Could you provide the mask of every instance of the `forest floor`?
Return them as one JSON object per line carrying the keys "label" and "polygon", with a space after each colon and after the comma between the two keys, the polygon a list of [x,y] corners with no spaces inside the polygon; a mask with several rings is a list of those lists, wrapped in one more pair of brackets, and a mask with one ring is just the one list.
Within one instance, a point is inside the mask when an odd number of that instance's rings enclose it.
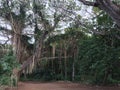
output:
{"label": "forest floor", "polygon": [[[110,87],[106,86],[108,87],[100,86],[93,86],[80,84],[76,83],[68,82],[58,81],[60,82],[45,82],[47,83],[41,82],[20,82],[18,86],[18,89],[13,89],[16,90],[120,90],[120,87],[112,86],[113,87],[108,86]],[[8,90],[14,90],[12,89],[5,89]]]}

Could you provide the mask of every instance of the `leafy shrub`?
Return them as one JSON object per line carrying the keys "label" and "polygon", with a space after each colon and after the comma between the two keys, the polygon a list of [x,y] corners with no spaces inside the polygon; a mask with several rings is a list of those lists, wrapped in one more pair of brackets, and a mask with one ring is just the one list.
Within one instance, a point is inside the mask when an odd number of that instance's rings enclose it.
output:
{"label": "leafy shrub", "polygon": [[107,84],[118,83],[120,80],[120,76],[119,78],[120,72],[120,68],[118,68],[120,65],[120,54],[119,50],[120,52],[120,47],[112,47],[106,44],[106,41],[105,43],[104,39],[94,37],[92,38],[91,38],[83,42],[80,46],[81,46],[80,48],[79,57],[79,61],[77,62],[79,66],[79,74],[81,77],[81,81],[84,77],[84,81],[88,81],[92,83],[99,84]]}
{"label": "leafy shrub", "polygon": [[15,57],[12,52],[13,51],[10,52],[7,54],[3,56],[4,57],[0,59],[0,84],[7,85],[11,84],[10,83],[10,78],[13,68],[20,66],[19,65]]}

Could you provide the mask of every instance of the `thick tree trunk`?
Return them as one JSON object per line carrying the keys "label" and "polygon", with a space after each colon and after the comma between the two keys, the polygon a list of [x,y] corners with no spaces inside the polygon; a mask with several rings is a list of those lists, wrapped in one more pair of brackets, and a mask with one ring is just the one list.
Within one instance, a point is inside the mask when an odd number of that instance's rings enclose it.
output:
{"label": "thick tree trunk", "polygon": [[24,45],[24,41],[22,41],[23,36],[22,38],[22,32],[18,32],[19,31],[21,31],[21,29],[19,30],[18,28],[17,30],[18,34],[14,33],[12,39],[12,41],[13,51],[19,63],[23,63],[26,58],[29,57],[29,53],[26,47],[28,47]]}
{"label": "thick tree trunk", "polygon": [[[20,70],[18,71],[22,73],[24,69],[25,71],[26,67],[28,69],[28,68],[32,69],[36,68],[36,66],[41,57],[42,51],[43,42],[45,37],[43,33],[43,36],[42,34],[40,38],[36,40],[36,43],[35,47],[36,45],[34,52],[34,54],[26,60],[24,61],[22,65]],[[28,71],[28,73],[32,71],[31,69],[30,71]]]}
{"label": "thick tree trunk", "polygon": [[[14,32],[13,34],[12,41],[13,48],[14,54],[15,54],[18,61],[18,62],[22,63],[22,60],[25,55],[24,52],[26,51],[25,46],[23,46],[24,41],[23,43],[21,39],[22,37],[22,33],[23,27],[17,22],[13,22],[13,26],[14,25],[12,28]],[[18,23],[18,24],[17,25],[17,23]]]}
{"label": "thick tree trunk", "polygon": [[12,41],[13,51],[19,63],[22,63],[24,59],[26,59],[28,55],[29,58],[29,55],[27,51],[26,44],[25,45],[26,41],[25,43],[22,36],[23,36],[23,30],[25,25],[24,24],[20,19],[19,22],[17,18],[13,18],[12,14],[10,14],[10,19],[9,19],[12,29],[12,33],[11,34],[12,38],[11,43]]}

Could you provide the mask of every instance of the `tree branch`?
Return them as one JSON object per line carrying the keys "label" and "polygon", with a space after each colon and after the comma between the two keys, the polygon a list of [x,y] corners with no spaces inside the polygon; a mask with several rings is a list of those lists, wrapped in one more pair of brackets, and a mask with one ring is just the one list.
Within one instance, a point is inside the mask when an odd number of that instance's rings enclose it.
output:
{"label": "tree branch", "polygon": [[77,0],[83,3],[85,5],[91,6],[98,7],[99,4],[96,2],[92,2],[84,0]]}
{"label": "tree branch", "polygon": [[96,0],[96,2],[92,2],[84,0],[78,0],[81,2],[85,5],[92,6],[94,6],[95,8],[95,6],[106,12],[116,23],[120,28],[120,9],[118,5],[113,3],[112,0]]}

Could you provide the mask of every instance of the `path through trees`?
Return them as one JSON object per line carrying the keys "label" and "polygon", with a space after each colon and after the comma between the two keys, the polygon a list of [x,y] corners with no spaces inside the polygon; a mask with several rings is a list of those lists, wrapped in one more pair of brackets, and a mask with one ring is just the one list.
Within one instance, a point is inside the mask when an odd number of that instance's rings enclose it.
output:
{"label": "path through trees", "polygon": [[120,87],[107,87],[93,86],[88,86],[80,84],[70,82],[66,82],[60,81],[61,82],[57,81],[59,82],[52,82],[46,83],[32,82],[26,82],[22,83],[24,82],[19,83],[18,90],[120,90]]}

